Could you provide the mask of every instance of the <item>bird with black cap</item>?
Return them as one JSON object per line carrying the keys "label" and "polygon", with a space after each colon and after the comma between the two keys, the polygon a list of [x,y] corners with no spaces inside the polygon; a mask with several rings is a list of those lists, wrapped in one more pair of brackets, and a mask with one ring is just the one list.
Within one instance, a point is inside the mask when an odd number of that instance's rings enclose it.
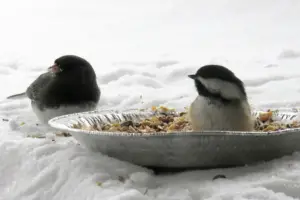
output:
{"label": "bird with black cap", "polygon": [[189,110],[189,117],[194,131],[204,131],[206,130],[210,131],[214,130],[223,131],[252,131],[254,127],[254,121],[251,115],[251,110],[243,82],[231,71],[226,67],[218,65],[205,65],[198,69],[195,75],[188,75],[189,78],[193,79],[198,95],[195,100],[191,104]]}

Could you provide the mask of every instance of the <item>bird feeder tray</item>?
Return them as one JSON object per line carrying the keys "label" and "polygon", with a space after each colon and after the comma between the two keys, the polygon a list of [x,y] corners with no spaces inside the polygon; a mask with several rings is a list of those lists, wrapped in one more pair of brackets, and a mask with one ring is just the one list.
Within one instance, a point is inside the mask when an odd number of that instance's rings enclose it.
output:
{"label": "bird feeder tray", "polygon": [[[169,132],[165,133],[137,133],[85,130],[74,128],[74,124],[80,123],[89,126],[102,126],[106,124],[126,122],[127,120],[138,121],[157,115],[151,111],[130,110],[124,111],[99,111],[77,113],[56,117],[49,121],[49,125],[58,130],[69,133],[83,146],[87,149],[92,151],[101,153],[117,159],[145,167],[164,168],[208,168],[231,167],[248,165],[279,158],[300,150],[300,128],[290,128],[282,130],[270,131],[265,132],[261,131],[246,132],[234,131]],[[298,112],[276,112],[273,116],[274,120],[280,121],[284,123],[290,123],[298,118]],[[253,111],[252,114],[256,118],[262,111]]]}

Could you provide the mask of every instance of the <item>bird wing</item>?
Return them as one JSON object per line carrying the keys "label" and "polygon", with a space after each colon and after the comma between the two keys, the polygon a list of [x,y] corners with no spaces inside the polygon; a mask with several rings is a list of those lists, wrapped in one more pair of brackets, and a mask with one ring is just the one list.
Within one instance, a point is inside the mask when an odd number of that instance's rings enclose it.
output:
{"label": "bird wing", "polygon": [[48,85],[53,78],[53,74],[50,72],[49,72],[41,74],[27,89],[26,92],[21,93],[12,95],[6,98],[9,99],[18,99],[26,97],[26,96],[32,100],[37,100],[39,99],[39,95],[42,89]]}
{"label": "bird wing", "polygon": [[29,99],[30,98],[32,100],[39,100],[40,98],[40,94],[43,89],[48,86],[49,83],[53,80],[53,76],[55,76],[50,72],[49,72],[41,74],[27,89],[26,92],[25,92]]}

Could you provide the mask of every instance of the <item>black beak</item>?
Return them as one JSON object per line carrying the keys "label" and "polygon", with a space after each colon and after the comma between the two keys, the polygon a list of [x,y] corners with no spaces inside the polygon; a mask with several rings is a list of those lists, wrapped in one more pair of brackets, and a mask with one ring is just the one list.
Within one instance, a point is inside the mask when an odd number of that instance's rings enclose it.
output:
{"label": "black beak", "polygon": [[196,75],[192,74],[194,75],[188,75],[188,77],[192,79],[196,79]]}

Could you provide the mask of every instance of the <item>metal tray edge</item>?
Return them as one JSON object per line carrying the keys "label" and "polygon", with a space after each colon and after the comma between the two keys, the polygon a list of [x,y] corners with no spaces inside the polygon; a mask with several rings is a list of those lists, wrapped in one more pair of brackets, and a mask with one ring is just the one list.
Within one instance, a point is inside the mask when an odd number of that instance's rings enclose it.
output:
{"label": "metal tray edge", "polygon": [[[232,136],[230,135],[239,136],[252,136],[256,137],[265,136],[276,136],[298,132],[300,133],[300,128],[292,128],[283,130],[263,132],[253,131],[248,132],[246,131],[202,131],[192,132],[194,131],[186,132],[180,132],[158,133],[134,133],[120,132],[94,131],[90,131],[81,129],[71,128],[65,125],[66,124],[57,123],[60,119],[75,116],[80,116],[80,115],[96,113],[102,115],[100,114],[115,113],[123,113],[135,111],[140,111],[136,109],[129,109],[131,110],[120,111],[110,110],[96,111],[98,110],[92,111],[84,112],[65,115],[60,116],[50,119],[48,123],[51,127],[64,131],[71,133],[75,133],[93,135],[105,136],[118,137],[172,137],[177,136],[175,137],[182,136]],[[253,111],[256,112],[262,112],[260,111]]]}

